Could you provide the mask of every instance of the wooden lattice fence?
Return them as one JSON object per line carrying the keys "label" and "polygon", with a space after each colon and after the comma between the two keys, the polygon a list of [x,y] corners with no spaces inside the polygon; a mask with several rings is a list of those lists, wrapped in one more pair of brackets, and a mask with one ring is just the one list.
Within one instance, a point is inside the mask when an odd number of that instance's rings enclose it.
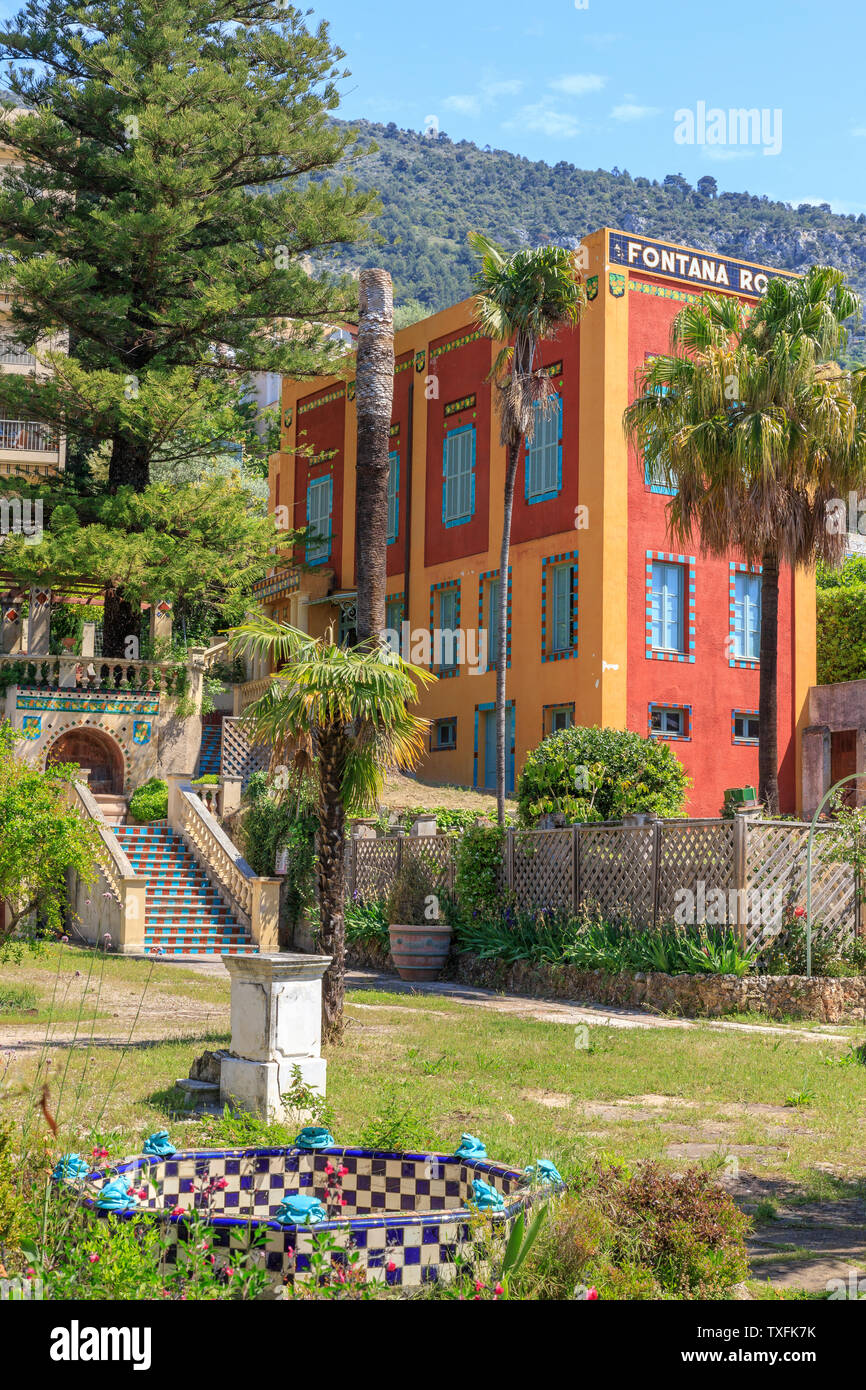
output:
{"label": "wooden lattice fence", "polygon": [[[621,920],[647,927],[673,921],[710,921],[739,927],[749,943],[771,939],[806,897],[806,845],[809,825],[739,816],[732,819],[666,820],[644,825],[587,825],[544,831],[508,830],[504,846],[502,883],[521,911],[592,909],[609,920]],[[406,855],[421,855],[434,867],[437,886],[453,890],[458,841],[446,836],[392,836],[351,840],[347,858],[349,888],[366,900],[385,897]],[[827,863],[823,849],[837,830],[823,825],[816,833],[813,851],[813,921],[842,945],[860,930],[860,895],[855,871],[850,865]]]}

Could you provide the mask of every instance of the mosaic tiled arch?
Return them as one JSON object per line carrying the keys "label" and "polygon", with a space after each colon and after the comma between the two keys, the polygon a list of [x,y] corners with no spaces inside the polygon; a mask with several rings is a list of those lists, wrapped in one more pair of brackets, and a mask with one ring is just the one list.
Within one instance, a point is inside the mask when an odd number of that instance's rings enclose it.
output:
{"label": "mosaic tiled arch", "polygon": [[79,729],[91,729],[99,732],[110,738],[119,750],[123,763],[123,777],[124,787],[128,786],[130,778],[131,766],[130,759],[126,749],[114,730],[108,727],[103,722],[87,719],[68,724],[52,732],[44,745],[43,762],[43,768],[47,767],[49,755],[54,745],[64,736]]}

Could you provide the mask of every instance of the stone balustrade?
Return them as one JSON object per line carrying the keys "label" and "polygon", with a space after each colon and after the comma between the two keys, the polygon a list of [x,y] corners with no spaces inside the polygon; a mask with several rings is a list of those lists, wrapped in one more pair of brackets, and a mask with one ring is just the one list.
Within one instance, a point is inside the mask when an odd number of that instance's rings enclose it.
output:
{"label": "stone balustrade", "polygon": [[69,803],[84,817],[93,822],[99,841],[96,884],[83,884],[77,875],[72,875],[69,885],[70,902],[76,919],[74,926],[91,944],[98,944],[108,935],[111,939],[111,948],[123,954],[140,954],[144,951],[146,877],[137,875],[87,785],[81,781],[74,781],[69,788]]}
{"label": "stone balustrade", "polygon": [[279,947],[279,879],[258,877],[208,809],[187,777],[169,773],[168,823],[171,828],[177,830],[192,853],[230,903],[238,919],[249,928],[253,941],[261,951],[276,951]]}

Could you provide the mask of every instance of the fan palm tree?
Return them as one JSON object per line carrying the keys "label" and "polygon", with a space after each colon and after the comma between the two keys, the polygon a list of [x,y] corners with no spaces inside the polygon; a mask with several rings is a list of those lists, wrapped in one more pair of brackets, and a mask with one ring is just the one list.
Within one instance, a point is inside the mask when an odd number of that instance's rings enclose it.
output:
{"label": "fan palm tree", "polygon": [[724,555],[738,551],[746,563],[762,565],[759,720],[759,798],[771,813],[778,812],[777,670],[779,566],[812,566],[817,558],[838,565],[846,544],[832,501],[864,486],[866,470],[862,384],[826,358],[843,340],[842,320],[860,309],[838,271],[815,268],[798,282],[771,281],[766,299],[751,314],[735,299],[707,294],[683,310],[673,323],[670,354],[652,358],[638,376],[638,394],[623,417],[626,433],[648,471],[675,490],[667,509],[670,535],[683,546],[697,535],[702,554]]}
{"label": "fan palm tree", "polygon": [[510,256],[483,234],[475,232],[469,234],[470,244],[481,260],[476,276],[476,315],[479,328],[494,340],[504,343],[491,371],[498,393],[501,444],[506,448],[506,467],[503,526],[500,554],[496,702],[496,763],[497,813],[500,826],[505,822],[505,753],[507,581],[515,481],[522,445],[532,438],[537,404],[550,409],[554,390],[548,374],[536,363],[541,343],[555,338],[560,329],[578,324],[587,302],[577,254],[562,247],[546,246],[517,252]]}
{"label": "fan palm tree", "polygon": [[428,721],[411,713],[408,707],[417,697],[416,681],[428,685],[436,679],[430,672],[410,665],[380,646],[378,638],[349,649],[336,644],[330,631],[320,639],[288,626],[260,616],[234,630],[229,639],[231,652],[268,658],[273,672],[269,688],[243,715],[256,741],[271,743],[276,763],[293,762],[297,770],[312,774],[318,786],[319,839],[317,861],[319,913],[317,948],[332,959],[323,981],[323,1036],[332,1043],[342,1038],[345,958],[344,923],[344,843],[346,814],[370,812],[379,796],[387,767],[411,768],[422,754]]}

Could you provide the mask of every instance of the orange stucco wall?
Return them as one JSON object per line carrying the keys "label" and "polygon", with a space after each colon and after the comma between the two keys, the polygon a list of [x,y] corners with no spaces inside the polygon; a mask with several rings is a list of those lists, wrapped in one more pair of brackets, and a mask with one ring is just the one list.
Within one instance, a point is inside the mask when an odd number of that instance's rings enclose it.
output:
{"label": "orange stucco wall", "polygon": [[[563,403],[562,486],[557,498],[529,505],[525,497],[522,463],[517,483],[511,554],[511,648],[507,698],[514,702],[516,767],[543,736],[545,711],[553,705],[574,705],[574,722],[632,728],[646,735],[649,702],[685,704],[691,708],[690,740],[672,744],[694,781],[688,809],[694,814],[717,814],[725,787],[757,782],[757,749],[732,743],[731,711],[757,708],[757,670],[731,669],[723,647],[728,633],[728,560],[695,558],[695,661],[673,664],[647,659],[645,649],[645,551],[672,551],[666,535],[665,498],[650,491],[624,440],[621,416],[633,392],[634,372],[648,352],[666,351],[670,321],[696,287],[611,262],[606,228],[586,238],[586,274],[591,297],[579,328],[543,348],[543,364],[554,368]],[[398,537],[388,548],[388,592],[404,595],[403,614],[414,634],[431,626],[431,590],[440,583],[460,584],[460,627],[478,629],[480,577],[498,569],[505,461],[487,379],[497,347],[478,335],[470,299],[397,333],[393,447],[400,455]],[[290,525],[303,524],[307,481],[312,470],[333,469],[335,502],[331,589],[352,591],[353,569],[355,412],[352,381],[286,382],[284,386],[281,451],[270,462],[271,507],[291,499]],[[794,810],[800,781],[797,729],[806,722],[805,699],[816,674],[814,577],[783,573],[780,594],[779,719],[782,800]],[[421,774],[440,783],[479,783],[477,709],[494,702],[495,673],[463,668],[420,695],[420,712],[432,720],[457,718],[457,747],[427,753]],[[576,654],[564,660],[543,659],[541,634],[543,562],[577,554]],[[445,527],[442,515],[442,443],[445,430],[469,423],[476,429],[475,513],[466,525]],[[335,614],[329,605],[282,597],[269,601],[269,611],[318,633]],[[334,450],[332,457],[311,465],[310,458]]]}

